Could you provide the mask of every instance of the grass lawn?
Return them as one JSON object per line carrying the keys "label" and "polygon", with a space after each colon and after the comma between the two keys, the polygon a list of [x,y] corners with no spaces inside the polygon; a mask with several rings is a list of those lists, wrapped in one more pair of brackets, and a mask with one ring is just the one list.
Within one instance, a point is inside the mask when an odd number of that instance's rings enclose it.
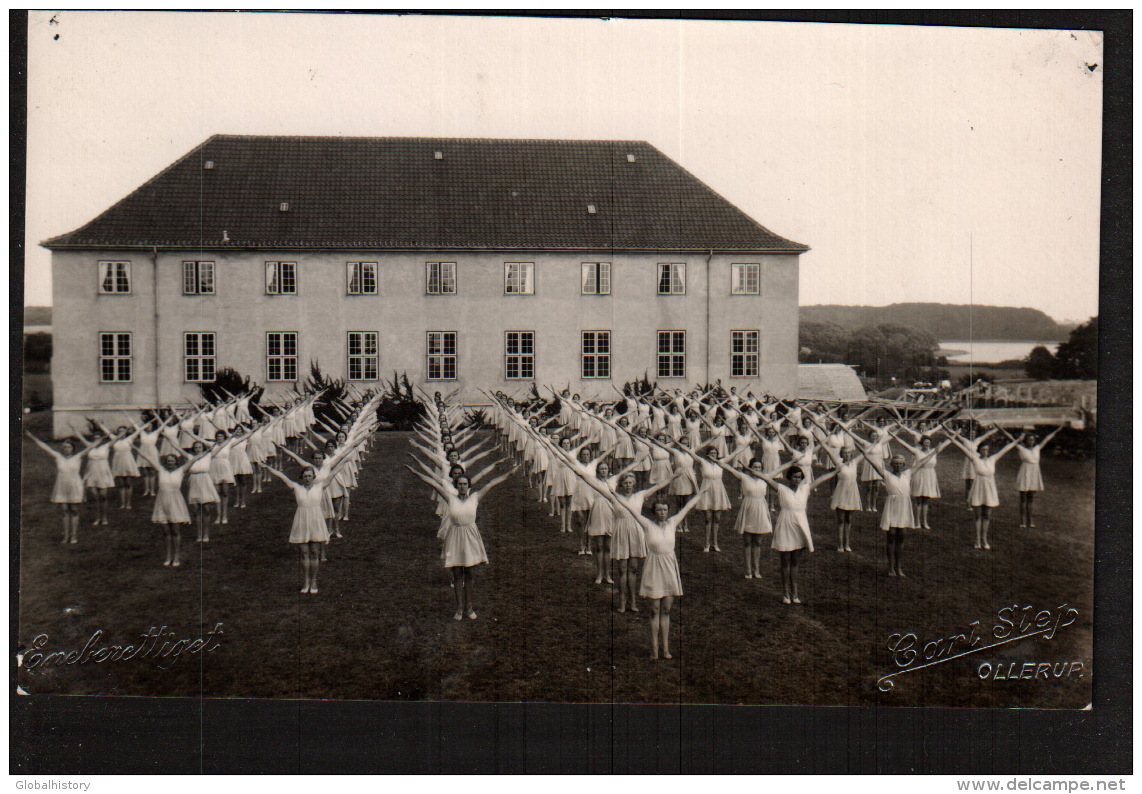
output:
{"label": "grass lawn", "polygon": [[[53,475],[50,459],[24,439],[19,638],[24,645],[46,632],[49,649],[80,649],[97,628],[120,645],[161,624],[191,639],[223,622],[223,645],[213,652],[162,662],[144,659],[20,671],[20,685],[30,693],[342,699],[670,703],[1082,707],[1090,701],[1093,590],[1094,464],[1045,458],[1042,469],[1050,490],[1038,497],[1038,529],[1018,529],[1014,454],[1002,461],[998,477],[1003,503],[993,521],[991,553],[971,549],[970,515],[963,505],[959,455],[946,451],[939,469],[945,497],[932,508],[933,531],[914,531],[905,544],[907,579],[889,578],[884,571],[883,536],[871,514],[857,514],[853,554],[837,554],[826,484],[811,502],[810,517],[818,550],[801,558],[802,608],[781,605],[777,554],[765,551],[769,577],[745,581],[738,538],[724,531],[721,554],[702,554],[700,531],[679,535],[678,553],[686,595],[675,603],[672,661],[650,661],[647,604],[639,615],[614,613],[610,588],[593,585],[593,558],[576,556],[577,540],[558,534],[558,524],[515,477],[488,496],[479,518],[491,562],[477,578],[477,621],[456,622],[426,488],[404,470],[409,434],[379,434],[362,473],[345,539],[332,542],[317,596],[300,596],[297,552],[287,542],[293,498],[278,482],[212,532],[210,545],[184,542],[183,569],[162,568],[162,535],[149,521],[151,500],[139,498],[133,512],[111,510],[111,527],[92,527],[86,507],[77,546],[61,546],[57,509],[47,501]],[[1029,638],[899,677],[892,692],[878,692],[876,680],[895,669],[886,643],[891,634],[915,631],[924,641],[968,631],[978,619],[987,642],[999,608],[1013,605],[1055,608],[1064,603],[1079,609],[1079,619],[1051,639]],[[1085,675],[1061,680],[979,680],[976,670],[980,662],[1083,662]],[[48,432],[47,414],[25,417],[33,431]]]}

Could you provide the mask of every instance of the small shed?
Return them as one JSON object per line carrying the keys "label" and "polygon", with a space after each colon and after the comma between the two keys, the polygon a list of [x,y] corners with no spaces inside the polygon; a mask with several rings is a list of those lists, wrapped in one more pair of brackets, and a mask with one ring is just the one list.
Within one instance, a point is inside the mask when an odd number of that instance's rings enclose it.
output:
{"label": "small shed", "polygon": [[859,378],[853,368],[846,364],[799,364],[797,368],[798,380],[797,398],[801,399],[844,402],[859,402],[867,400],[867,395]]}

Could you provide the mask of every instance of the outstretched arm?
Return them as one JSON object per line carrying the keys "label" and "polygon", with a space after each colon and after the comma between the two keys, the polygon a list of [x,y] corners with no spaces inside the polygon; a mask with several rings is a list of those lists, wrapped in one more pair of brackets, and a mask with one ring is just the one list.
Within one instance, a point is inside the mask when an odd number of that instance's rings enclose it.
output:
{"label": "outstretched arm", "polygon": [[477,499],[481,498],[488,493],[491,489],[505,481],[518,469],[518,465],[513,467],[485,483],[476,493]]}
{"label": "outstretched arm", "polygon": [[673,518],[676,524],[682,522],[688,514],[696,505],[700,499],[709,488],[709,484],[705,483],[693,496],[678,512]]}
{"label": "outstretched arm", "polygon": [[25,430],[25,434],[39,447],[56,459],[63,459],[63,455],[52,447],[35,436],[29,430]]}
{"label": "outstretched arm", "polygon": [[1053,437],[1063,429],[1063,425],[1059,425],[1042,439],[1035,447],[1035,449],[1041,450],[1050,442]]}
{"label": "outstretched arm", "polygon": [[298,484],[282,472],[268,464],[263,464],[263,468],[270,472],[284,483],[292,488],[300,487]]}

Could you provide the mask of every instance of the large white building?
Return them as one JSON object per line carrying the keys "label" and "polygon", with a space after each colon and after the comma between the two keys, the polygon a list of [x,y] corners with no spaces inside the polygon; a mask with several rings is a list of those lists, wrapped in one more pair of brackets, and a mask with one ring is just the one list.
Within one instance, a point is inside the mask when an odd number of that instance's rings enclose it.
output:
{"label": "large white building", "polygon": [[42,243],[52,251],[54,330],[53,377],[56,435],[81,427],[79,417],[197,400],[197,384],[227,366],[265,385],[270,398],[304,379],[313,360],[327,373],[369,385],[397,371],[428,391],[460,389],[463,399],[481,401],[477,388],[521,392],[533,382],[566,385],[585,395],[607,395],[626,381],[645,375],[665,387],[714,382],[789,396],[797,391],[798,256],[808,248],[768,231],[651,145],[636,141],[603,141],[221,136],[210,138],[82,228]]}

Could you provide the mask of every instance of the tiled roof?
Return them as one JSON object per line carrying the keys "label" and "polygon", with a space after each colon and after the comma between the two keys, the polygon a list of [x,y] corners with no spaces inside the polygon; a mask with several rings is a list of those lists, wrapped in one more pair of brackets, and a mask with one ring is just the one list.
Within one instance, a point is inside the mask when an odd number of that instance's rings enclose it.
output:
{"label": "tiled roof", "polygon": [[497,248],[501,249],[738,250],[803,252],[808,247],[771,233],[647,142],[621,141],[237,136],[215,135],[79,230],[44,241],[47,248],[126,247],[444,249]]}

